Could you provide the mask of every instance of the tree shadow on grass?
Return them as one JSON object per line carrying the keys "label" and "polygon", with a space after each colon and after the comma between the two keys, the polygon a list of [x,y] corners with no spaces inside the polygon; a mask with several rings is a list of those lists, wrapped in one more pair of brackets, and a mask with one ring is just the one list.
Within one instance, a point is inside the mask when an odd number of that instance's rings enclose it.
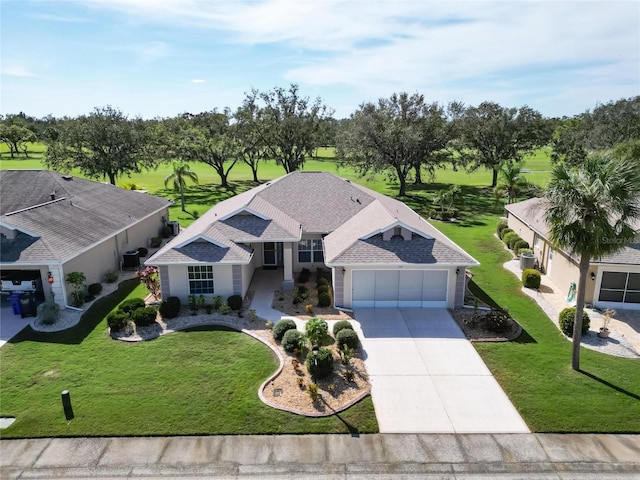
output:
{"label": "tree shadow on grass", "polygon": [[[206,184],[190,185],[185,189],[184,196],[187,207],[195,205],[204,205],[211,207],[218,203],[231,197],[255,187],[257,185],[251,180],[235,180],[226,188],[214,183]],[[174,198],[174,205],[180,206],[180,194],[172,189],[165,188],[154,192],[157,195],[168,198]]]}
{"label": "tree shadow on grass", "polygon": [[81,344],[87,337],[107,315],[133,291],[140,283],[138,279],[130,279],[120,283],[117,290],[110,294],[97,300],[87,311],[82,314],[80,321],[77,325],[68,329],[57,332],[41,332],[35,331],[30,327],[25,328],[17,335],[10,340],[9,343],[19,343],[23,341],[29,341],[45,343],[70,344]]}
{"label": "tree shadow on grass", "polygon": [[[485,226],[486,222],[481,217],[488,214],[492,215],[502,211],[504,207],[503,200],[496,205],[492,187],[463,185],[459,187],[461,191],[459,198],[454,203],[454,208],[459,212],[455,223],[461,227]],[[428,219],[430,210],[437,209],[438,205],[434,204],[434,199],[438,192],[449,189],[453,184],[439,183],[425,183],[407,185],[407,196],[400,199],[423,217]]]}
{"label": "tree shadow on grass", "polygon": [[577,371],[579,372],[593,380],[594,380],[618,392],[628,396],[636,400],[640,400],[640,395],[629,391],[615,385],[599,377],[584,370],[580,369]]}

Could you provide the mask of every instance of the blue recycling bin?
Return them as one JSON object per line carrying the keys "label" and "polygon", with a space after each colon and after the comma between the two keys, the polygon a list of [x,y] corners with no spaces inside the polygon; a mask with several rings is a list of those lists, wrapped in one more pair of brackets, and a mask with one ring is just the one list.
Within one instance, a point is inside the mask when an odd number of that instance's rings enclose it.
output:
{"label": "blue recycling bin", "polygon": [[12,308],[13,314],[22,316],[21,315],[20,298],[22,294],[22,292],[13,292],[8,298],[8,300]]}

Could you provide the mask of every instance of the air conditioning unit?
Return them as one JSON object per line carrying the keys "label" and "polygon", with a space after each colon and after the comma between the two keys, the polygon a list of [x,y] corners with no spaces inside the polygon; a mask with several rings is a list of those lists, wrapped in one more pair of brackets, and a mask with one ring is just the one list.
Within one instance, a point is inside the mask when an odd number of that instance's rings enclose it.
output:
{"label": "air conditioning unit", "polygon": [[180,226],[179,222],[175,221],[169,221],[168,224],[169,228],[170,226],[172,230],[172,235],[176,236],[177,235],[179,234],[180,230]]}

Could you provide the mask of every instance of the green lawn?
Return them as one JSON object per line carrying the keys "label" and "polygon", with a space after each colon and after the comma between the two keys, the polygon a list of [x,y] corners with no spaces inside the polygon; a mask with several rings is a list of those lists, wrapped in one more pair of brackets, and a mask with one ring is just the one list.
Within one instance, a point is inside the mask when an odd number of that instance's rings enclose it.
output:
{"label": "green lawn", "polygon": [[571,345],[560,333],[534,301],[520,291],[520,283],[514,275],[501,267],[510,257],[493,233],[498,216],[479,214],[472,228],[461,225],[433,222],[437,227],[482,263],[473,269],[474,281],[493,302],[508,309],[525,331],[517,341],[508,343],[474,343],[475,347],[525,420],[532,431],[541,432],[640,432],[640,361],[615,357],[581,348],[581,373],[570,368]]}
{"label": "green lawn", "polygon": [[[620,359],[582,348],[582,373],[570,369],[570,345],[532,300],[520,292],[519,281],[501,266],[509,257],[492,233],[503,207],[494,205],[489,172],[480,170],[472,174],[444,169],[438,170],[435,183],[408,187],[408,197],[401,199],[423,216],[431,206],[430,199],[433,193],[452,184],[462,185],[463,198],[457,203],[462,219],[457,223],[432,222],[483,264],[473,269],[475,283],[498,305],[507,308],[526,331],[517,342],[474,345],[533,431],[600,432],[640,432],[640,364],[638,360]],[[180,388],[174,388],[174,381],[184,389],[182,378],[200,371],[203,390],[213,381],[209,363],[202,365],[188,353],[196,351],[206,357],[211,343],[229,334],[225,332],[199,332],[166,337],[144,345],[122,345],[108,339],[103,324],[96,329],[89,329],[81,343],[55,340],[53,336],[27,337],[23,334],[16,342],[0,350],[2,389],[2,415],[13,414],[27,408],[34,412],[33,422],[57,422],[62,414],[58,394],[64,388],[71,388],[79,419],[85,401],[110,414],[139,416],[151,407],[135,398],[130,399],[126,388],[114,388],[113,379],[123,377],[132,382],[156,384],[144,372],[157,370],[152,361],[171,366],[171,371],[163,370],[173,381],[161,382],[165,388],[148,396],[152,405],[157,404],[163,409],[182,402]],[[231,173],[232,190],[222,189],[210,166],[193,164],[201,180],[200,185],[188,188],[187,211],[203,213],[219,200],[253,187],[249,168],[238,164]],[[267,409],[251,423],[249,432],[310,431],[335,431],[346,427],[336,419],[311,421]],[[368,183],[349,169],[337,169],[330,151],[324,151],[319,159],[310,159],[304,169],[332,171],[382,193],[395,196],[398,187],[380,174]],[[123,183],[136,182],[156,194],[176,198],[174,193],[164,189],[163,179],[170,172],[167,165],[157,170],[119,180]],[[374,412],[369,399],[340,416],[361,431],[376,430],[370,420]],[[548,152],[542,150],[525,160],[525,167],[533,170],[527,177],[541,185],[546,181],[550,167]],[[39,160],[8,160],[3,156],[1,168],[41,168]],[[285,172],[273,163],[260,164],[259,178],[266,180],[280,176]],[[95,366],[96,375],[105,370],[105,378],[97,377],[98,388],[77,364],[90,363]],[[174,205],[170,215],[186,226],[193,221],[193,217]],[[140,430],[146,432],[185,432],[178,427],[154,424]],[[206,400],[193,399],[196,411],[205,412],[211,399],[205,395]],[[40,393],[33,398],[25,398],[24,385],[35,385]],[[260,365],[270,372],[273,365],[266,352]],[[57,427],[65,434],[83,434],[68,431],[78,422]],[[96,391],[108,398],[113,394],[113,402],[102,402],[95,397]],[[117,421],[115,427],[120,434],[125,434],[125,421]],[[64,382],[47,378],[64,373]],[[261,372],[255,379],[255,390],[264,377]],[[229,425],[241,425],[240,420],[229,420]],[[5,435],[21,431],[17,425]],[[227,369],[222,367],[216,375],[223,375]],[[211,337],[202,343],[198,340],[206,335]],[[267,407],[256,405],[256,413]],[[14,373],[23,367],[27,374]],[[10,400],[15,407],[5,410]],[[256,357],[263,347],[256,345]],[[195,421],[196,427],[209,424]],[[88,323],[102,321],[100,316]]]}
{"label": "green lawn", "polygon": [[[2,438],[25,437],[134,435],[248,434],[377,432],[377,424],[371,399],[367,398],[339,415],[320,419],[311,419],[277,410],[264,405],[258,398],[258,388],[277,367],[277,361],[268,347],[244,334],[223,328],[206,327],[173,334],[151,341],[132,344],[113,340],[108,336],[104,315],[125,298],[144,295],[145,289],[136,280],[125,282],[117,292],[91,308],[84,316],[80,325],[67,331],[54,334],[38,334],[28,328],[0,350],[1,370],[0,415],[17,417],[17,421],[9,428],[0,432]],[[60,395],[64,389],[70,390],[75,419],[67,423],[63,414]]]}

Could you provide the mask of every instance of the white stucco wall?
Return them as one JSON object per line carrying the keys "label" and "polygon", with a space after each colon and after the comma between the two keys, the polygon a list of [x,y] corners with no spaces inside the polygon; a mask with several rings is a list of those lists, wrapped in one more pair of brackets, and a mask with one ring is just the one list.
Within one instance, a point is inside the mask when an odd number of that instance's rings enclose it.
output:
{"label": "white stucco wall", "polygon": [[[171,296],[178,296],[183,304],[187,304],[189,292],[188,283],[188,270],[186,265],[170,265],[168,268],[168,277],[170,284],[170,288]],[[214,295],[219,295],[225,299],[229,296],[233,295],[233,286],[232,265],[213,265],[214,287]]]}

